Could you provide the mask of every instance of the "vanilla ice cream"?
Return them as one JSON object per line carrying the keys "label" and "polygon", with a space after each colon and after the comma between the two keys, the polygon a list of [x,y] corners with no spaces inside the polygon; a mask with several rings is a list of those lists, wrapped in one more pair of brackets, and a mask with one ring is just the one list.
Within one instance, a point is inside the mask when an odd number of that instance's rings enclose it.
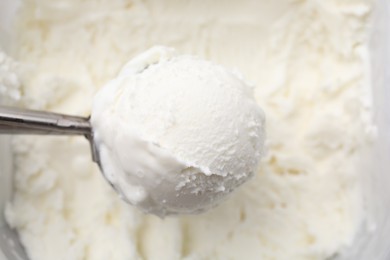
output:
{"label": "vanilla ice cream", "polygon": [[[322,260],[339,255],[352,244],[360,229],[365,229],[365,205],[361,188],[360,163],[366,159],[361,155],[375,135],[375,128],[371,122],[371,103],[368,65],[367,34],[373,0],[312,0],[298,1],[280,0],[206,1],[190,0],[186,1],[74,0],[41,0],[26,2],[19,15],[17,42],[13,44],[17,52],[13,55],[28,71],[21,81],[22,104],[32,108],[86,116],[90,115],[94,94],[118,74],[124,64],[138,53],[155,45],[172,46],[179,52],[198,56],[229,68],[237,68],[254,86],[254,98],[266,114],[267,151],[253,179],[245,184],[217,207],[200,215],[161,218],[144,214],[120,200],[92,162],[88,142],[82,137],[39,137],[17,136],[13,141],[15,164],[14,195],[6,210],[7,222],[17,230],[31,260],[73,259],[104,260],[142,259],[155,260],[257,259],[268,260]],[[175,145],[168,135],[170,130],[169,125],[156,125],[157,132],[168,136],[156,139],[164,145]]]}
{"label": "vanilla ice cream", "polygon": [[15,101],[19,100],[21,95],[20,90],[21,84],[19,78],[18,64],[10,57],[4,52],[0,49],[0,95],[3,101],[5,98],[10,100]]}
{"label": "vanilla ice cream", "polygon": [[146,212],[162,216],[173,214],[192,214],[202,212],[214,206],[239,186],[253,176],[256,170],[263,150],[264,140],[264,116],[260,107],[255,103],[251,87],[244,82],[241,76],[213,63],[190,56],[176,55],[171,48],[156,46],[129,61],[116,78],[107,83],[95,97],[91,118],[95,142],[98,149],[104,175],[126,200]]}

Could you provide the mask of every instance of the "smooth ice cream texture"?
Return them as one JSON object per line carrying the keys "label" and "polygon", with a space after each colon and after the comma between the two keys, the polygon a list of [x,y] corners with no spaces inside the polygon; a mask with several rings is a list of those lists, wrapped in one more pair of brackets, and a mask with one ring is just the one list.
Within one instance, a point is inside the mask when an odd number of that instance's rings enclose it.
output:
{"label": "smooth ice cream texture", "polygon": [[[16,51],[12,56],[29,70],[21,80],[21,98],[19,104],[29,108],[86,116],[90,115],[95,94],[112,79],[117,77],[123,66],[130,58],[155,45],[172,46],[179,52],[194,55],[229,68],[237,68],[254,86],[254,98],[266,114],[267,152],[253,178],[234,192],[217,207],[200,215],[159,218],[142,212],[119,199],[91,159],[89,143],[82,137],[40,137],[18,136],[13,139],[15,173],[14,178],[14,193],[5,213],[9,224],[17,230],[31,260],[71,259],[76,260],[121,260],[125,259],[172,260],[244,259],[249,260],[324,260],[343,255],[354,242],[365,222],[365,204],[361,187],[361,170],[360,163],[366,159],[362,154],[372,140],[371,104],[369,72],[368,30],[373,0],[292,1],[288,0],[199,1],[195,0],[133,1],[121,0],[103,1],[43,0],[28,2],[18,17],[18,40],[13,45]],[[170,125],[162,125],[156,131],[162,134]],[[170,140],[155,139],[174,145]]]}
{"label": "smooth ice cream texture", "polygon": [[172,48],[156,46],[136,57],[126,64],[117,77],[109,82],[95,96],[91,118],[95,142],[99,152],[104,175],[123,196],[125,200],[147,212],[161,216],[176,214],[192,214],[202,212],[216,205],[235,189],[254,175],[263,151],[265,135],[264,130],[265,119],[263,112],[254,100],[252,88],[242,78],[239,74],[212,63],[192,56],[176,54]]}

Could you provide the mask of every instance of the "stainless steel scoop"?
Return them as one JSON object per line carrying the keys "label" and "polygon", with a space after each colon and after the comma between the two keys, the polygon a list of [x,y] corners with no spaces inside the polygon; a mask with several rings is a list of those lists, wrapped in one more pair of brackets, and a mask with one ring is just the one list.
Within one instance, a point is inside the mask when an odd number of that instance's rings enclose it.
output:
{"label": "stainless steel scoop", "polygon": [[73,116],[56,113],[41,111],[31,110],[9,107],[0,106],[0,134],[9,134],[13,135],[17,134],[34,135],[82,135],[87,138],[90,144],[92,156],[92,160],[98,165],[102,174],[107,181],[119,195],[121,199],[129,203],[128,199],[124,195],[123,191],[109,180],[104,173],[101,163],[98,150],[93,139],[93,133],[89,117],[85,117]]}
{"label": "stainless steel scoop", "polygon": [[91,147],[93,161],[97,163],[101,168],[97,149],[93,141],[93,133],[89,118],[85,117],[73,116],[49,112],[30,110],[0,106],[0,134],[13,134],[40,135],[84,135],[89,140]]}

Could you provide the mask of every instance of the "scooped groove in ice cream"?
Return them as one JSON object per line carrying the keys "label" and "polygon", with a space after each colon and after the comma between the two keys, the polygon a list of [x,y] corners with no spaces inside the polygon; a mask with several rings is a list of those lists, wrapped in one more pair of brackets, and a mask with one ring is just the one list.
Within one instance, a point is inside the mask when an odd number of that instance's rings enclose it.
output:
{"label": "scooped groove in ice cream", "polygon": [[146,212],[162,216],[176,214],[194,214],[202,212],[216,205],[235,189],[255,174],[263,150],[265,118],[261,108],[255,102],[251,88],[238,73],[230,71],[223,67],[192,56],[178,55],[170,48],[157,46],[139,55],[124,66],[118,77],[110,81],[95,97],[91,119],[94,131],[94,138],[99,151],[104,175],[123,196],[125,200]]}

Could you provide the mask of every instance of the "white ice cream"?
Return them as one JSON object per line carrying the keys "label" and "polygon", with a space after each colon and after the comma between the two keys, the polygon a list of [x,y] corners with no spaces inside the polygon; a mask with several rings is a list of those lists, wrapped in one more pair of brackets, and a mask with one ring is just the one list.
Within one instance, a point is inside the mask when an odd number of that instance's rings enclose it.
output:
{"label": "white ice cream", "polygon": [[253,176],[257,168],[264,147],[264,114],[254,99],[251,87],[239,75],[212,63],[192,56],[178,55],[170,48],[157,46],[139,55],[125,65],[117,77],[104,86],[94,99],[91,120],[94,131],[94,139],[99,152],[104,175],[123,196],[125,200],[141,208],[143,211],[161,216],[176,214],[191,214],[203,212],[216,205],[236,188]]}
{"label": "white ice cream", "polygon": [[17,62],[16,62],[4,52],[2,50],[0,46],[0,100],[3,102],[11,101],[15,101],[19,100],[21,95],[20,90],[21,84],[19,78],[19,74],[20,74]]}
{"label": "white ice cream", "polygon": [[201,215],[161,219],[143,213],[120,200],[92,162],[88,142],[83,137],[18,137],[14,139],[15,168],[15,194],[6,211],[9,224],[16,228],[32,260],[73,259],[101,260],[143,259],[154,260],[175,259],[198,260],[214,259],[279,260],[322,260],[343,252],[352,244],[359,229],[364,227],[364,202],[360,187],[361,151],[368,147],[374,129],[370,120],[370,101],[367,44],[367,31],[372,4],[370,0],[316,0],[294,1],[285,0],[203,1],[196,0],[180,1],[175,0],[153,1],[42,0],[27,2],[20,17],[18,41],[13,45],[17,50],[16,57],[31,70],[22,83],[22,99],[28,107],[86,116],[90,115],[94,94],[111,79],[115,78],[128,60],[149,47],[160,44],[173,47],[181,53],[188,53],[230,68],[237,67],[255,86],[255,98],[267,116],[267,152],[254,178],[214,209]]}

